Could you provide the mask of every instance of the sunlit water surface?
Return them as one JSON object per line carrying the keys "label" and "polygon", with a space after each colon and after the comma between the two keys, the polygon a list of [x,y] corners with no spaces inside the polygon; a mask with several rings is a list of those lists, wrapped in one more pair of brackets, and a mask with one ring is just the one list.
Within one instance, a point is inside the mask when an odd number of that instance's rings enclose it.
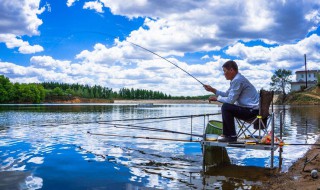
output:
{"label": "sunlit water surface", "polygon": [[[204,124],[210,119],[221,120],[221,115],[176,119],[140,120],[123,122],[114,120],[125,120],[135,118],[153,118],[217,113],[221,110],[217,105],[207,104],[185,104],[155,105],[151,107],[141,107],[134,105],[94,104],[95,105],[82,104],[78,105],[0,105],[0,189],[144,189],[230,189],[245,188],[249,189],[259,187],[270,173],[270,151],[262,151],[231,148],[226,149],[232,166],[217,167],[204,173],[203,168],[203,156],[201,147],[199,142],[170,141],[161,139],[173,139],[190,140],[190,135],[159,131],[154,129],[168,130],[186,133],[191,133],[191,124],[193,134],[203,134]],[[286,143],[315,143],[317,136],[320,117],[319,106],[285,107],[284,128],[284,138]],[[285,146],[281,156],[276,150],[274,163],[278,172],[286,172],[290,166],[308,150],[309,146]],[[279,125],[279,111],[283,108],[275,107],[275,121],[277,128]],[[192,137],[193,141],[202,140],[198,137]],[[144,138],[131,138],[126,136],[137,137]],[[113,120],[112,126],[108,121]]]}

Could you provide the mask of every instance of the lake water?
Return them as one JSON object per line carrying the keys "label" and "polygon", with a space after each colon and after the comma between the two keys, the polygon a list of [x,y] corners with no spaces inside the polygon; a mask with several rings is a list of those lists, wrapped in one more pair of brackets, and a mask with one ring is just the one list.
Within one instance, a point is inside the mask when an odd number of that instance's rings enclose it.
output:
{"label": "lake water", "polygon": [[[217,113],[221,110],[217,105],[209,104],[183,104],[155,105],[151,107],[140,107],[136,105],[95,104],[63,105],[0,105],[0,189],[137,189],[235,189],[240,188],[253,189],[259,187],[271,172],[286,172],[290,166],[308,150],[309,146],[284,146],[281,156],[277,149],[275,153],[275,170],[270,170],[270,151],[263,151],[228,148],[223,156],[230,164],[226,166],[213,167],[209,170],[204,171],[202,166],[208,164],[225,150],[216,150],[206,151],[205,158],[210,160],[203,162],[204,156],[199,142],[185,142],[190,140],[190,135],[180,134],[185,133],[191,133],[191,123],[193,134],[203,134],[204,124],[210,119],[222,120],[220,115],[180,118],[173,118],[146,120],[128,120],[139,118],[159,118],[166,117]],[[284,113],[284,138],[286,143],[315,143],[319,131],[320,115],[319,106],[286,106]],[[279,126],[279,111],[283,108],[275,107],[275,124]],[[162,139],[177,139],[186,141],[171,141]],[[198,137],[192,137],[193,141],[202,140]],[[174,133],[167,131],[179,131]]]}

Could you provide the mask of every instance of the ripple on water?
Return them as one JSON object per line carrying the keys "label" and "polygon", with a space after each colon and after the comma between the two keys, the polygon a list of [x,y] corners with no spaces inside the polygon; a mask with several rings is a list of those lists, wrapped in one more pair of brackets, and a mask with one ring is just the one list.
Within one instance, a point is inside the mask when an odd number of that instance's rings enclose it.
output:
{"label": "ripple on water", "polygon": [[[202,161],[203,157],[201,148],[198,143],[190,143],[144,139],[138,139],[118,137],[109,137],[89,135],[87,131],[95,133],[180,139],[189,139],[190,136],[136,129],[110,125],[106,121],[115,119],[157,117],[168,116],[213,113],[217,112],[220,108],[204,104],[202,105],[163,105],[145,109],[138,109],[134,106],[123,105],[93,106],[83,105],[71,106],[46,106],[34,108],[34,106],[0,112],[0,164],[1,170],[0,175],[4,172],[16,170],[15,173],[32,172],[24,176],[22,181],[15,181],[26,189],[48,188],[44,184],[53,184],[51,188],[65,187],[71,184],[79,184],[78,188],[85,188],[87,184],[92,184],[89,188],[110,186],[116,189],[127,187],[137,188],[148,187],[163,189],[198,189],[207,189],[227,187],[231,189],[244,187],[249,189],[259,185],[266,175],[265,171],[259,169],[270,166],[270,151],[262,151],[242,150],[231,148],[227,149],[232,165],[227,167],[230,174],[220,168],[207,165],[208,171],[202,171]],[[293,109],[288,108],[285,114],[285,143],[314,143],[317,137],[316,133],[319,131],[319,115],[313,115],[314,109],[305,108]],[[191,122],[189,118],[182,120],[175,120],[163,122],[143,123],[142,121],[131,123],[137,126],[150,127],[189,133]],[[284,146],[282,156],[282,171],[287,171],[294,161],[303,155],[309,147]],[[193,133],[201,134],[203,130],[203,118],[193,118]],[[52,170],[64,173],[66,178],[52,174]],[[279,163],[280,156],[275,152],[275,164]],[[255,178],[243,174],[254,173]],[[279,126],[279,116],[275,122]],[[215,116],[211,119],[222,119]],[[112,178],[113,182],[105,182]],[[122,184],[118,186],[111,186],[115,184]],[[86,181],[81,179],[86,177]],[[123,124],[131,124],[127,122]]]}

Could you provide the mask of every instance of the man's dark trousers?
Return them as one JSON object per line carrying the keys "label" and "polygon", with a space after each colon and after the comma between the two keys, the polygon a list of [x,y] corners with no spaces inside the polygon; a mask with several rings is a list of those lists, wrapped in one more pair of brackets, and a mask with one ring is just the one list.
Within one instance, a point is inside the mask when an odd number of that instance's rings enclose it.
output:
{"label": "man's dark trousers", "polygon": [[221,108],[222,113],[223,127],[223,134],[226,136],[236,136],[235,123],[234,119],[235,117],[240,119],[243,120],[249,120],[253,119],[258,115],[259,111],[260,110],[255,110],[251,108],[247,108],[238,106],[233,104],[224,103]]}

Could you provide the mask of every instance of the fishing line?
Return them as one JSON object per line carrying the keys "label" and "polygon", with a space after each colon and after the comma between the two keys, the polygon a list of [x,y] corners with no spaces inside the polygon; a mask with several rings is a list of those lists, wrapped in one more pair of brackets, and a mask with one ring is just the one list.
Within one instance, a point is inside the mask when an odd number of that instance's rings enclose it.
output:
{"label": "fishing line", "polygon": [[[273,144],[280,147],[287,146],[314,146],[312,145],[316,146],[320,146],[320,144],[316,144],[315,142],[315,144],[305,143],[275,143]],[[256,142],[232,142],[228,144],[233,145],[240,145],[244,144],[251,145],[270,145],[272,144],[268,144]]]}
{"label": "fishing line", "polygon": [[150,50],[135,43],[131,42],[127,40],[124,40],[132,44],[145,50],[161,58],[175,66],[180,69],[193,78],[203,86],[206,84],[203,83],[191,74],[177,65],[178,64],[175,64],[162,56]]}
{"label": "fishing line", "polygon": [[305,143],[303,144],[289,143],[288,144],[286,143],[282,144],[275,144],[281,146],[287,146],[287,145],[291,146],[289,145],[294,146],[310,146],[315,145],[316,146],[320,146],[320,144],[315,144]]}

